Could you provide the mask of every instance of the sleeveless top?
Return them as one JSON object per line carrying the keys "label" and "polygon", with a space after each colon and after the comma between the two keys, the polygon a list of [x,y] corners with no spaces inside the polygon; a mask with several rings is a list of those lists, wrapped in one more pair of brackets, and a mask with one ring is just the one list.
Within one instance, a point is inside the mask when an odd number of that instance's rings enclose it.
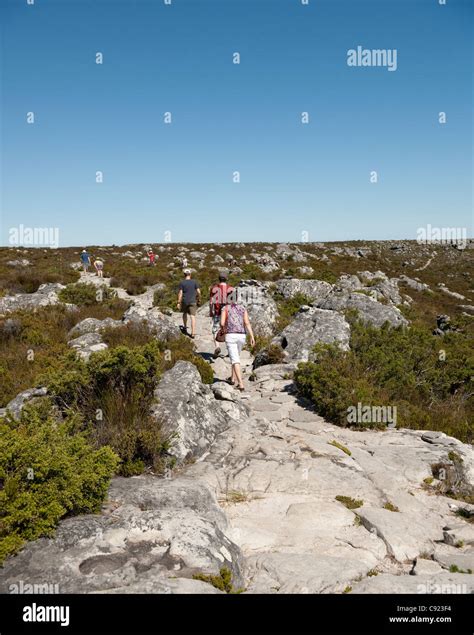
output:
{"label": "sleeveless top", "polygon": [[245,334],[244,316],[245,312],[245,307],[241,305],[232,304],[227,306],[227,313],[226,332],[229,334]]}

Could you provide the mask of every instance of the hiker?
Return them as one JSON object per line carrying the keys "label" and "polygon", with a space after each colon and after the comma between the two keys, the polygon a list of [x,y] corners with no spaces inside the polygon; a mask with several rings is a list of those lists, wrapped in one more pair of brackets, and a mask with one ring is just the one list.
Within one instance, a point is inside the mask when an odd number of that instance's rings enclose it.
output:
{"label": "hiker", "polygon": [[251,347],[255,345],[255,340],[246,308],[240,303],[240,299],[236,290],[235,290],[227,296],[227,306],[222,310],[220,319],[221,333],[225,331],[225,341],[232,366],[232,373],[228,382],[235,386],[235,381],[237,381],[237,388],[241,391],[245,390],[242,378],[240,363],[240,353],[246,341],[246,332],[249,335]]}
{"label": "hiker", "polygon": [[151,248],[148,252],[149,264],[149,266],[155,266],[155,264],[156,256],[152,250]]}
{"label": "hiker", "polygon": [[195,339],[195,330],[197,305],[200,304],[201,294],[199,283],[195,280],[191,279],[191,269],[184,269],[185,279],[180,282],[179,287],[177,307],[183,314],[183,327],[181,327],[182,332],[187,335],[187,316],[190,315],[191,321],[191,333],[190,338]]}
{"label": "hiker", "polygon": [[185,269],[188,267],[188,262],[187,257],[184,256],[182,259],[182,268]]}
{"label": "hiker", "polygon": [[99,278],[103,278],[103,268],[104,264],[102,260],[98,258],[94,262],[94,266],[96,270],[97,274],[97,275]]}
{"label": "hiker", "polygon": [[90,257],[85,248],[81,253],[80,258],[83,268],[84,273],[87,273],[89,267],[91,263],[90,261]]}
{"label": "hiker", "polygon": [[216,335],[220,329],[220,320],[222,308],[226,305],[228,294],[234,290],[233,287],[227,284],[227,275],[224,271],[219,274],[219,283],[213,285],[210,290],[209,310],[209,314],[212,319],[212,331],[215,349],[213,356],[215,360],[218,357],[221,351],[219,344],[216,339]]}

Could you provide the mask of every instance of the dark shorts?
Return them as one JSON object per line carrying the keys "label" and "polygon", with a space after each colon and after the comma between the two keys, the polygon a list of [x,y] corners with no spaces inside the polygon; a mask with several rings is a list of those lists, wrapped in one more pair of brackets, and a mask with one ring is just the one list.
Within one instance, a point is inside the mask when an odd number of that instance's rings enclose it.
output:
{"label": "dark shorts", "polygon": [[190,304],[188,305],[183,303],[182,306],[182,313],[184,314],[188,314],[194,316],[196,315],[197,308],[197,304]]}

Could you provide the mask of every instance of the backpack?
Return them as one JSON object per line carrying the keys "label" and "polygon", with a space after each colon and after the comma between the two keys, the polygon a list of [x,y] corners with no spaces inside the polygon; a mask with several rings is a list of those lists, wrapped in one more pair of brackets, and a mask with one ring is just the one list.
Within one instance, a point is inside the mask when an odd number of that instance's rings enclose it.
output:
{"label": "backpack", "polygon": [[233,287],[225,283],[215,284],[211,289],[210,296],[210,313],[211,317],[217,317],[221,315],[222,307],[226,305],[227,295],[233,291]]}

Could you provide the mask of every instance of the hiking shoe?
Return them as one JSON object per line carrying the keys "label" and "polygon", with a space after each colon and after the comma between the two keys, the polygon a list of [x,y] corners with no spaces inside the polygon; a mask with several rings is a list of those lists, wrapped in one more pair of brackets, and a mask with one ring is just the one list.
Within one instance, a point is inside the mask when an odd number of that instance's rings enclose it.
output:
{"label": "hiking shoe", "polygon": [[221,352],[221,350],[218,346],[214,351],[213,356],[214,359],[218,358]]}

